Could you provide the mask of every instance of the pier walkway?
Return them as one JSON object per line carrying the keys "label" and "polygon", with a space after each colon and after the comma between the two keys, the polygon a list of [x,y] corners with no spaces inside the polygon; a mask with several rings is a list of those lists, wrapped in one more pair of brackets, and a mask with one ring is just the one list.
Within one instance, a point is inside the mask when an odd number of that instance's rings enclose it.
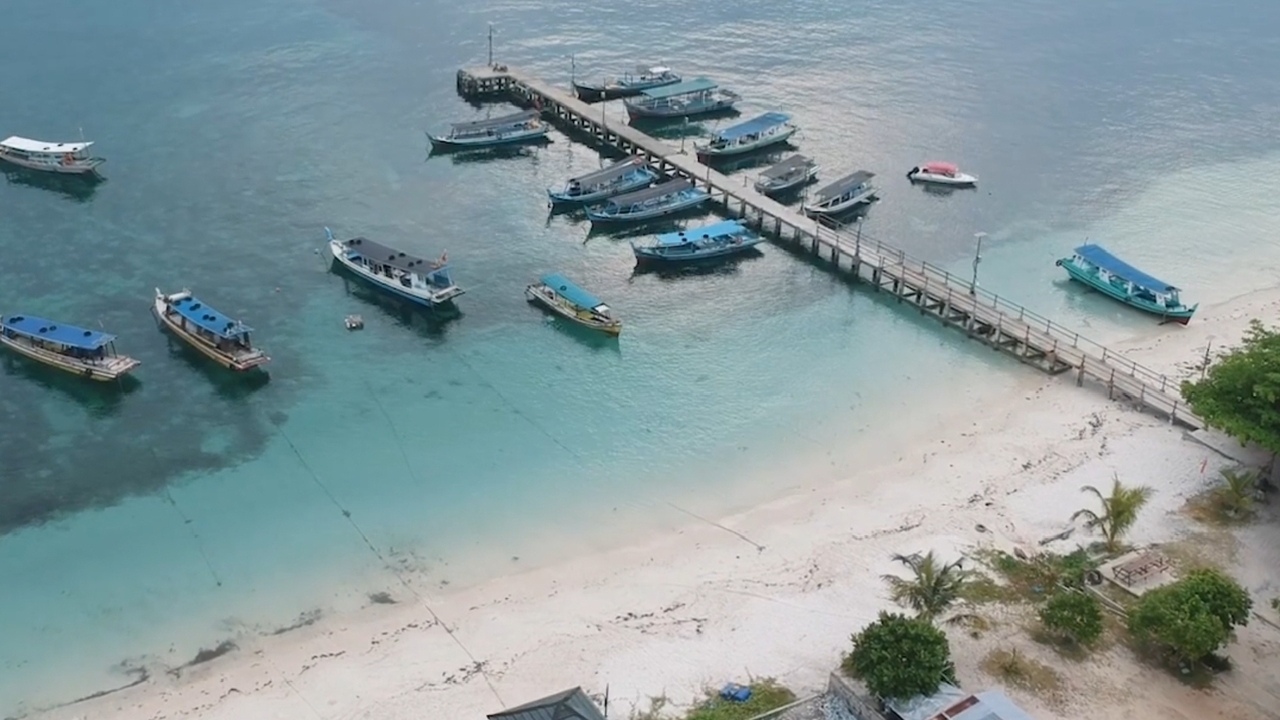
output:
{"label": "pier walkway", "polygon": [[600,104],[589,104],[521,70],[497,64],[487,67],[458,70],[457,91],[466,98],[505,97],[525,106],[537,107],[561,125],[629,154],[642,156],[662,173],[688,178],[709,192],[726,211],[785,244],[789,243],[831,263],[835,269],[915,306],[923,314],[931,315],[991,347],[1052,374],[1074,371],[1078,386],[1088,380],[1105,386],[1109,397],[1127,400],[1195,430],[1205,426],[1181,398],[1178,379],[1154,372],[1074,332],[929,263],[908,256],[904,251],[845,227],[829,227],[755,191],[744,178],[731,178],[698,161],[695,152],[688,152],[621,122],[610,124]]}

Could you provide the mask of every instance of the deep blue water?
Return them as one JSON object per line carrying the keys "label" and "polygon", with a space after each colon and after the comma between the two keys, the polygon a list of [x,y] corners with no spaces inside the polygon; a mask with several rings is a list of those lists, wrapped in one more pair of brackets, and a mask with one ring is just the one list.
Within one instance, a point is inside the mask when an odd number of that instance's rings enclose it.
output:
{"label": "deep blue water", "polygon": [[[787,463],[926,419],[957,385],[998,391],[1030,373],[775,247],[706,275],[636,275],[626,239],[591,233],[581,218],[548,215],[543,188],[600,163],[598,154],[555,133],[549,147],[485,161],[429,156],[424,131],[480,114],[453,93],[455,69],[485,62],[487,22],[496,23],[495,57],[558,82],[659,61],[742,92],[744,113],[784,109],[804,128],[797,145],[826,168],[824,178],[862,167],[878,173],[884,199],[868,213],[864,232],[967,274],[976,231],[990,232],[981,268],[983,285],[1106,341],[1147,327],[1145,320],[1062,284],[1051,261],[1089,235],[1208,302],[1275,282],[1280,256],[1269,239],[1280,113],[1280,6],[1261,0],[1233,3],[947,1],[714,5],[529,2],[477,4],[280,0],[188,4],[133,0],[90,6],[45,0],[10,0],[0,58],[0,134],[97,141],[107,181],[93,188],[6,170],[0,189],[0,308],[108,328],[143,365],[128,389],[96,388],[7,357],[0,369],[0,630],[0,709],[45,704],[112,684],[112,665],[128,657],[183,662],[197,642],[286,620],[313,606],[349,606],[387,580],[360,533],[405,577],[431,588],[499,572],[498,560],[539,558],[540,543],[580,551],[622,533],[683,520],[668,502],[711,513],[790,486]],[[319,254],[325,226],[432,256],[447,249],[463,286],[459,317],[447,321],[404,308],[331,273]],[[157,330],[146,309],[154,289],[185,287],[252,326],[272,357],[269,383],[252,383],[210,368]],[[523,303],[522,287],[546,271],[565,272],[618,310],[627,327],[617,343],[566,331]],[[909,186],[902,173],[925,159],[952,159],[981,177],[980,190],[940,195]],[[349,334],[341,318],[361,312],[367,329]],[[489,559],[460,569],[463,552]]]}

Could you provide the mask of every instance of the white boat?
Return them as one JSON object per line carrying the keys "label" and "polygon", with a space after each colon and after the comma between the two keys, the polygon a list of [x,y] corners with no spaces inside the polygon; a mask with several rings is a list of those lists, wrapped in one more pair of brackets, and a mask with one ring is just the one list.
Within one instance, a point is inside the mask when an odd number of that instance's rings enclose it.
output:
{"label": "white boat", "polygon": [[95,143],[89,142],[49,142],[15,136],[11,136],[0,142],[0,158],[19,166],[35,170],[64,174],[89,174],[96,173],[99,166],[106,161],[102,158],[90,156],[88,149]]}
{"label": "white boat", "polygon": [[935,161],[914,167],[907,173],[907,177],[913,182],[925,182],[944,185],[963,186],[974,186],[978,183],[975,176],[960,172],[954,163]]}
{"label": "white boat", "polygon": [[541,113],[535,109],[500,117],[453,124],[448,134],[441,136],[427,134],[434,149],[443,150],[489,147],[544,139],[550,129],[550,124],[540,119]]}
{"label": "white boat", "polygon": [[820,169],[818,165],[811,159],[802,155],[794,155],[762,171],[753,187],[759,192],[766,195],[774,195],[793,190],[815,180]]}
{"label": "white boat", "polygon": [[620,334],[622,326],[621,320],[613,316],[611,309],[600,300],[559,274],[549,274],[543,276],[538,283],[527,286],[526,297],[528,301],[539,305],[574,323],[615,336]]}
{"label": "white boat", "polygon": [[164,327],[202,354],[226,368],[241,372],[250,370],[269,362],[269,357],[260,349],[253,346],[250,337],[252,329],[238,320],[233,319],[204,304],[187,289],[167,295],[157,288],[152,311]]}
{"label": "white boat", "polygon": [[362,237],[341,241],[335,239],[327,226],[325,230],[332,255],[339,263],[362,279],[399,297],[427,306],[434,306],[449,302],[465,292],[451,280],[448,270],[447,254],[442,254],[439,260],[432,261],[419,258]]}
{"label": "white boat", "polygon": [[799,129],[790,122],[792,116],[779,112],[769,112],[720,131],[707,143],[697,146],[697,154],[706,157],[717,157],[747,153],[775,144],[785,142]]}
{"label": "white boat", "polygon": [[870,181],[876,174],[860,170],[836,181],[818,190],[803,203],[802,210],[809,215],[835,215],[846,211],[857,205],[870,202],[875,199],[877,191]]}

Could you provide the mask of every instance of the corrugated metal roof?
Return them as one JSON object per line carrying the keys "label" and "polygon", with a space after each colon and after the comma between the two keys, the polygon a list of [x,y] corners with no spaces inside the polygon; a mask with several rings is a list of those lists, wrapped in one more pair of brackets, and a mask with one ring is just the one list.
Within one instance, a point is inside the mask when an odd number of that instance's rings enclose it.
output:
{"label": "corrugated metal roof", "polygon": [[487,716],[488,720],[605,720],[604,716],[589,697],[578,686],[516,707],[507,709]]}

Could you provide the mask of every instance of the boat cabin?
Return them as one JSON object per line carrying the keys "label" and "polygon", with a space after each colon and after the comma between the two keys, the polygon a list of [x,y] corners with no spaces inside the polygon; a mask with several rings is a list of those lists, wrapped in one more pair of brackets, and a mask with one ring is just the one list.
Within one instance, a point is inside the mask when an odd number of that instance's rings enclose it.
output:
{"label": "boat cabin", "polygon": [[15,136],[11,136],[0,142],[0,157],[22,166],[34,169],[74,173],[92,171],[104,162],[104,159],[90,156],[89,149],[94,143],[90,142],[79,142],[71,143],[43,141]]}
{"label": "boat cabin", "polygon": [[1107,285],[1116,292],[1143,303],[1173,311],[1184,310],[1185,306],[1180,299],[1180,289],[1141,271],[1116,257],[1098,245],[1088,244],[1075,249],[1072,261],[1077,267],[1094,276],[1098,283]]}
{"label": "boat cabin", "polygon": [[790,187],[809,179],[817,171],[817,164],[811,159],[802,155],[794,155],[783,160],[761,172],[756,185],[758,190],[773,190]]}
{"label": "boat cabin", "polygon": [[649,168],[644,158],[633,156],[608,167],[582,176],[571,178],[566,184],[562,196],[568,198],[595,194],[613,187],[630,185],[634,182],[651,181],[657,178],[657,174]]}
{"label": "boat cabin", "polygon": [[448,272],[447,254],[442,254],[439,260],[433,261],[422,259],[362,237],[357,237],[343,242],[348,260],[373,274],[387,279],[407,289],[430,291],[446,290],[455,286]]}
{"label": "boat cabin", "polygon": [[608,305],[559,274],[550,274],[542,277],[541,282],[561,299],[579,310],[594,313],[606,319],[612,319],[611,310]]}
{"label": "boat cabin", "polygon": [[691,191],[695,189],[693,183],[686,179],[676,179],[648,188],[618,196],[609,200],[603,207],[603,214],[623,215],[640,213],[650,209],[662,207],[671,203],[676,196]]}
{"label": "boat cabin", "polygon": [[465,139],[489,137],[507,134],[519,130],[533,130],[540,126],[540,113],[537,109],[494,118],[452,124],[448,139]]}
{"label": "boat cabin", "polygon": [[222,353],[233,356],[239,353],[254,351],[250,337],[252,329],[240,321],[231,318],[203,304],[199,299],[189,295],[182,295],[166,303],[168,307],[177,317],[182,330],[217,348]]}
{"label": "boat cabin", "polygon": [[115,336],[102,332],[57,323],[37,317],[17,315],[0,318],[0,334],[12,344],[20,343],[85,363],[103,362],[116,355],[114,344]]}
{"label": "boat cabin", "polygon": [[736,146],[751,145],[761,140],[789,129],[787,126],[791,119],[790,115],[778,112],[768,112],[749,120],[719,131],[706,148],[713,150]]}
{"label": "boat cabin", "polygon": [[815,209],[830,208],[837,208],[869,197],[875,193],[871,181],[875,174],[868,171],[858,171],[817,190],[807,204]]}

